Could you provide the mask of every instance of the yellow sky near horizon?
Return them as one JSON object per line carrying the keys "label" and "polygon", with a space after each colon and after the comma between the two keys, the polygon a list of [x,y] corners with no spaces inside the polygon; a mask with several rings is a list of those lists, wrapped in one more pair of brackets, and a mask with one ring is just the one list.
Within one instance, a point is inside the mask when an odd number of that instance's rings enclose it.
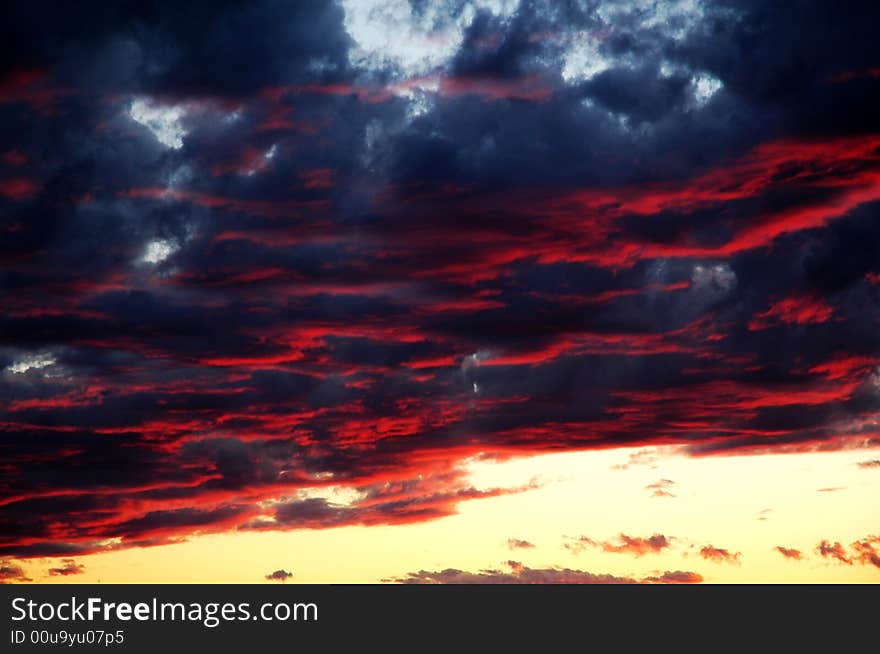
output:
{"label": "yellow sky near horizon", "polygon": [[[696,571],[709,583],[880,583],[880,568],[857,562],[850,565],[820,556],[815,549],[822,539],[845,545],[880,533],[880,469],[859,467],[857,463],[877,457],[867,450],[750,456],[686,457],[667,449],[616,449],[522,457],[504,461],[472,460],[465,465],[476,488],[515,487],[537,480],[536,488],[519,493],[461,502],[455,515],[424,522],[390,526],[356,526],[271,532],[239,532],[196,536],[183,543],[150,548],[119,550],[74,558],[85,573],[71,576],[50,576],[47,569],[58,566],[62,558],[15,561],[37,583],[257,583],[277,568],[294,572],[290,583],[374,583],[421,570],[436,571],[452,568],[473,572],[491,568],[509,571],[504,562],[514,559],[531,568],[568,568],[637,579],[676,570]],[[670,547],[641,556],[604,550],[589,544],[577,552],[564,546],[580,536],[617,545],[621,534],[644,539],[659,533],[670,539]],[[738,562],[714,562],[699,555],[705,545],[740,554]],[[802,551],[803,560],[788,560],[774,550],[777,545]],[[526,540],[535,547],[510,549],[508,539]],[[654,496],[651,486],[665,479],[662,489],[674,496]],[[633,454],[639,463],[627,465]]]}

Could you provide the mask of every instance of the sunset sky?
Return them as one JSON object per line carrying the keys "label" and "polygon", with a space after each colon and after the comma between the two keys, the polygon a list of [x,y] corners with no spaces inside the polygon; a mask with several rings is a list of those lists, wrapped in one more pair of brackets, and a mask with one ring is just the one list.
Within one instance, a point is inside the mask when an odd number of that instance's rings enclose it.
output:
{"label": "sunset sky", "polygon": [[353,0],[260,2],[120,2],[108,8],[36,1],[13,3],[0,65],[0,582],[469,583],[880,583],[880,44],[876,3],[704,1]]}

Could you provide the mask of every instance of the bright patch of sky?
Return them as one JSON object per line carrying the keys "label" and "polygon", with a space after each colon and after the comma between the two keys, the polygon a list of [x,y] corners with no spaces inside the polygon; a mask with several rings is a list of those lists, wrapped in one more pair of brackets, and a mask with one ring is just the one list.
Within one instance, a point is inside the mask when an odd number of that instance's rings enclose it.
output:
{"label": "bright patch of sky", "polygon": [[[341,0],[345,12],[344,25],[353,42],[348,56],[352,65],[365,71],[390,73],[395,80],[412,80],[408,85],[388,86],[392,92],[408,101],[406,123],[431,111],[437,86],[430,77],[447,66],[462,45],[467,30],[482,10],[503,21],[511,19],[520,7],[520,0],[468,0],[464,2],[430,2],[419,5],[408,0]],[[570,84],[582,83],[615,66],[639,64],[631,55],[611,55],[602,46],[609,36],[618,31],[634,33],[647,30],[662,38],[680,40],[703,19],[704,13],[700,0],[609,0],[598,5],[594,13],[594,23],[590,28],[559,35],[564,45],[560,63],[562,80]],[[722,87],[720,80],[705,73],[692,74],[691,88],[694,106],[701,107]],[[619,117],[621,128],[631,129],[625,117]],[[670,64],[664,63],[664,75],[670,74]],[[687,69],[675,72],[691,74]]]}
{"label": "bright patch of sky", "polygon": [[270,148],[265,151],[262,156],[262,160],[255,161],[253,166],[245,171],[245,176],[252,176],[261,170],[263,170],[276,156],[278,149],[276,144],[273,144]]}
{"label": "bright patch of sky", "polygon": [[693,267],[691,278],[693,286],[697,290],[707,290],[726,293],[734,288],[737,282],[737,278],[736,274],[727,263],[723,264],[707,265],[697,265]]}
{"label": "bright patch of sky", "polygon": [[160,144],[175,150],[182,148],[184,140],[190,130],[187,124],[194,118],[209,116],[213,122],[218,120],[224,124],[234,123],[241,118],[242,112],[240,108],[230,110],[210,102],[187,101],[175,104],[161,102],[146,96],[133,98],[128,109],[128,116],[134,121],[147,128]]}
{"label": "bright patch of sky", "polygon": [[168,240],[162,239],[157,239],[148,242],[141,258],[142,262],[155,265],[159,264],[168,259],[178,248],[176,244]]}
{"label": "bright patch of sky", "polygon": [[129,111],[129,116],[136,122],[147,128],[161,144],[173,149],[180,149],[183,145],[183,138],[188,134],[181,121],[187,112],[182,105],[162,105],[143,98],[138,98],[132,101]]}
{"label": "bright patch of sky", "polygon": [[580,32],[572,38],[571,44],[564,57],[561,75],[566,82],[576,82],[589,79],[612,66],[613,60],[602,55],[599,49],[599,42],[586,32]]}
{"label": "bright patch of sky", "polygon": [[43,369],[56,363],[56,359],[50,355],[44,354],[36,354],[27,356],[7,366],[6,370],[14,374],[22,374],[34,369]]}
{"label": "bright patch of sky", "polygon": [[355,488],[347,486],[335,485],[312,488],[307,488],[302,490],[297,493],[297,499],[301,500],[318,499],[322,499],[336,506],[350,507],[367,497],[366,493]]}
{"label": "bright patch of sky", "polygon": [[345,28],[355,43],[349,54],[350,61],[354,66],[370,70],[393,70],[399,77],[408,78],[425,74],[447,64],[455,54],[463,41],[465,32],[480,11],[487,11],[497,17],[508,18],[514,15],[520,0],[472,0],[459,5],[430,2],[415,10],[409,0],[342,0],[345,16]]}
{"label": "bright patch of sky", "polygon": [[677,40],[685,36],[704,16],[699,0],[624,0],[616,2],[604,2],[597,7],[596,12],[599,23],[593,30],[576,32],[571,36],[568,48],[563,56],[562,76],[566,82],[575,83],[584,81],[620,63],[612,57],[603,55],[600,47],[610,31],[621,29],[628,31],[649,30],[659,31],[663,36]]}
{"label": "bright patch of sky", "polygon": [[721,81],[708,74],[702,73],[692,77],[692,83],[694,98],[698,106],[704,105],[723,85]]}
{"label": "bright patch of sky", "polygon": [[607,26],[625,22],[642,29],[660,28],[666,36],[678,39],[682,38],[704,15],[700,0],[622,0],[602,2],[597,8],[597,14]]}
{"label": "bright patch of sky", "polygon": [[487,360],[491,358],[491,353],[486,350],[481,350],[466,356],[462,359],[461,370],[466,372],[479,365],[481,361]]}

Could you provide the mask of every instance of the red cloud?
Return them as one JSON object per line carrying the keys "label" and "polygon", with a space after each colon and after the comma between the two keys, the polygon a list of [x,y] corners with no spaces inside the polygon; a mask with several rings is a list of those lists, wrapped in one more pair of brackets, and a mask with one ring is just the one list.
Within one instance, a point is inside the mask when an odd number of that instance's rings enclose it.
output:
{"label": "red cloud", "polygon": [[255,148],[249,147],[232,159],[214,164],[211,168],[212,175],[218,176],[234,174],[250,176],[262,171],[269,167],[270,163],[272,150],[262,150]]}
{"label": "red cloud", "polygon": [[773,548],[778,552],[784,557],[788,559],[801,560],[802,556],[802,552],[799,550],[791,548],[787,548],[782,546],[778,546]]}
{"label": "red cloud", "polygon": [[336,173],[333,169],[327,168],[317,168],[310,170],[304,171],[300,173],[300,177],[303,181],[303,185],[308,189],[323,189],[332,188],[335,184]]}
{"label": "red cloud", "polygon": [[816,549],[817,551],[822,557],[834,559],[840,562],[848,565],[852,565],[852,559],[847,555],[846,550],[840,542],[836,542],[832,543],[826,540],[822,540]]}
{"label": "red cloud", "polygon": [[740,552],[733,553],[726,549],[722,548],[718,548],[711,545],[708,545],[701,548],[699,553],[702,558],[718,563],[726,562],[727,563],[739,563],[741,556]]}
{"label": "red cloud", "polygon": [[33,580],[27,576],[21,566],[13,563],[0,561],[0,584],[3,584],[11,582],[29,582]]}
{"label": "red cloud", "polygon": [[880,551],[877,550],[880,545],[880,536],[870,536],[852,544],[855,559],[864,565],[871,565],[880,569]]}
{"label": "red cloud", "polygon": [[243,199],[230,196],[208,194],[190,190],[154,187],[130,189],[119,193],[122,198],[158,200],[168,202],[185,202],[204,207],[220,210],[240,211],[255,215],[274,217],[284,217],[295,216],[301,212],[320,209],[327,205],[323,200],[299,199]]}
{"label": "red cloud", "polygon": [[821,541],[817,547],[817,552],[824,558],[832,559],[847,565],[859,564],[864,565],[869,565],[880,568],[880,536],[871,535],[850,544],[849,552],[840,542]]}
{"label": "red cloud", "polygon": [[670,547],[672,538],[661,534],[655,534],[648,538],[636,537],[621,533],[615,541],[598,542],[582,535],[572,543],[565,544],[567,548],[578,551],[585,546],[600,547],[604,552],[632,554],[637,557],[659,552]]}
{"label": "red cloud", "polygon": [[52,105],[57,98],[73,93],[70,89],[52,88],[49,83],[49,76],[45,71],[33,69],[15,70],[0,78],[0,104],[9,103],[25,103],[44,114],[50,114],[52,110]]}
{"label": "red cloud", "polygon": [[880,77],[880,68],[871,67],[866,69],[846,71],[832,76],[827,80],[831,83],[837,83],[846,82],[854,80],[876,78]]}
{"label": "red cloud", "polygon": [[39,187],[34,181],[28,179],[19,178],[13,179],[0,180],[0,195],[16,200],[23,200],[33,195],[38,191]]}
{"label": "red cloud", "polygon": [[81,574],[85,572],[85,566],[78,564],[72,559],[65,559],[61,561],[63,565],[59,567],[50,568],[48,572],[50,576],[68,576]]}
{"label": "red cloud", "polygon": [[787,298],[778,302],[765,312],[756,315],[749,325],[750,330],[764,329],[779,324],[795,324],[799,325],[824,323],[831,319],[834,313],[834,308],[821,299],[801,296]]}
{"label": "red cloud", "polygon": [[8,165],[13,166],[21,166],[27,162],[27,158],[22,153],[17,150],[8,150],[2,154],[3,161]]}
{"label": "red cloud", "polygon": [[508,548],[512,550],[517,549],[531,549],[536,548],[534,544],[526,540],[512,538],[507,540],[507,544]]}
{"label": "red cloud", "polygon": [[266,90],[263,94],[277,101],[289,94],[304,94],[354,96],[361,102],[367,104],[379,104],[416,90],[448,97],[471,95],[479,97],[486,101],[509,100],[542,101],[548,99],[554,92],[548,81],[535,76],[528,76],[510,80],[505,80],[494,77],[464,76],[453,77],[445,76],[433,76],[431,77],[416,77],[385,85],[370,85],[343,83],[317,84],[274,88]]}

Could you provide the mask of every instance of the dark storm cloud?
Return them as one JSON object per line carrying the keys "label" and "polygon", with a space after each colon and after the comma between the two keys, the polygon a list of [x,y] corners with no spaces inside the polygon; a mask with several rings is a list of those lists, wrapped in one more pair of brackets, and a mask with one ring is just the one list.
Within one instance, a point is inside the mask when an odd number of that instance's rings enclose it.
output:
{"label": "dark storm cloud", "polygon": [[628,116],[637,124],[647,121],[654,121],[673,110],[684,102],[688,81],[686,77],[660,78],[655,70],[612,69],[599,74],[584,86],[585,94],[610,111]]}
{"label": "dark storm cloud", "polygon": [[[331,2],[313,2],[294,5],[268,1],[245,6],[232,2],[195,2],[183,7],[175,3],[129,1],[106,7],[69,7],[50,2],[17,3],[11,10],[10,23],[17,28],[3,47],[4,67],[27,69],[54,66],[87,88],[108,81],[126,90],[149,89],[154,92],[182,94],[236,94],[254,91],[272,82],[304,79],[313,58],[326,58],[329,64],[344,68],[347,37],[339,28],[342,8]],[[241,38],[245,34],[258,38]]]}
{"label": "dark storm cloud", "polygon": [[[704,3],[522,3],[509,15],[441,6],[437,25],[384,24],[374,15],[370,30],[434,32],[435,39],[401,51],[359,27],[338,3],[119,3],[107,8],[18,3],[10,10],[0,74],[0,277],[5,302],[0,324],[0,448],[3,462],[0,556],[69,556],[101,550],[172,542],[197,532],[403,523],[449,515],[459,502],[523,489],[474,489],[462,475],[460,461],[483,451],[531,452],[674,443],[692,454],[791,451],[877,445],[880,291],[876,106],[880,60],[874,5],[782,4],[722,1]],[[656,536],[598,543],[634,553],[666,547]],[[658,498],[674,495],[674,481],[661,480],[646,489]],[[841,555],[870,562],[871,541]],[[354,499],[339,501],[334,486],[353,488]]]}

